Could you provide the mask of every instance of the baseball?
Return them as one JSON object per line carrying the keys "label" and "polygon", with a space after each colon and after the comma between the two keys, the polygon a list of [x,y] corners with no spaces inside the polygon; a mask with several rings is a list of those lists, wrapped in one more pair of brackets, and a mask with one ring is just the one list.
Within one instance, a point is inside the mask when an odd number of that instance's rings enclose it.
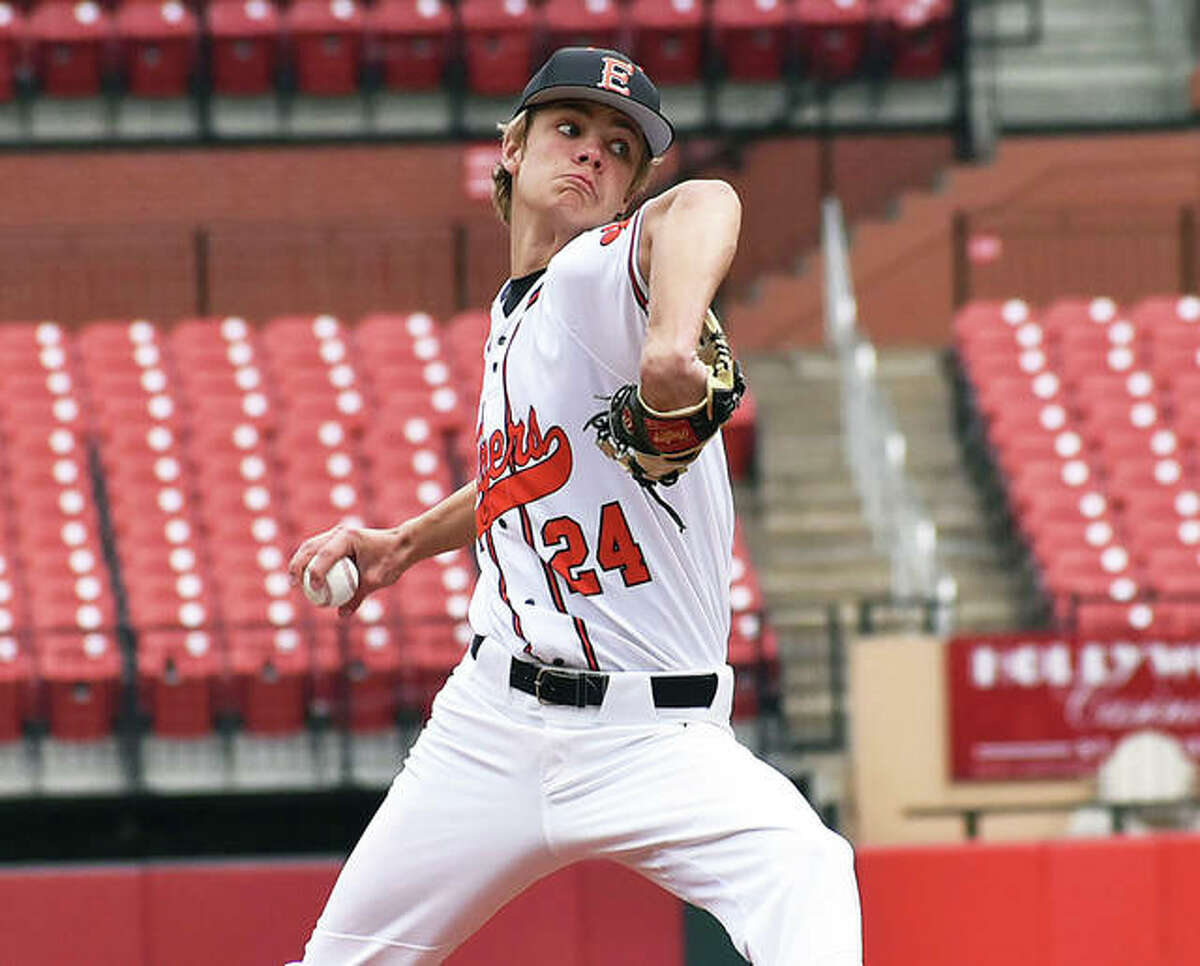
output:
{"label": "baseball", "polygon": [[333,563],[326,575],[324,586],[320,588],[314,588],[311,582],[312,562],[306,567],[303,577],[303,590],[309,601],[318,606],[340,607],[352,598],[357,589],[359,581],[359,573],[353,561],[348,557],[341,557]]}

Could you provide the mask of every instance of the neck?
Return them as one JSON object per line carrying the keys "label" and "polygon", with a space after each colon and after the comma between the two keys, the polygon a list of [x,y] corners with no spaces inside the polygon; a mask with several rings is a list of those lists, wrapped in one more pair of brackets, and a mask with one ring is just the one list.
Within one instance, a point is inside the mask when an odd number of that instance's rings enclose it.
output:
{"label": "neck", "polygon": [[510,222],[510,277],[519,278],[544,268],[555,254],[580,232],[578,228],[561,224],[555,225],[537,217],[530,210],[513,206]]}

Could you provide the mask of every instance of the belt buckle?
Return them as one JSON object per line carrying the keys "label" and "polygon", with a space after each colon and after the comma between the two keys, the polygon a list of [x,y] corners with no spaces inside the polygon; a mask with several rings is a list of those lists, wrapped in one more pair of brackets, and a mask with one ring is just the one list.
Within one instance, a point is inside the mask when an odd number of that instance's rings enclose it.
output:
{"label": "belt buckle", "polygon": [[535,675],[534,682],[534,694],[539,703],[544,704],[552,703],[547,699],[542,696],[542,687],[544,680],[544,676],[548,673],[553,672],[555,669],[551,667],[539,667]]}
{"label": "belt buckle", "polygon": [[547,680],[574,683],[576,698],[574,703],[578,704],[578,697],[580,689],[580,679],[578,675],[550,666],[545,666],[538,669],[534,679],[534,694],[539,703],[544,705],[565,703],[561,699],[557,700],[543,696],[542,689]]}

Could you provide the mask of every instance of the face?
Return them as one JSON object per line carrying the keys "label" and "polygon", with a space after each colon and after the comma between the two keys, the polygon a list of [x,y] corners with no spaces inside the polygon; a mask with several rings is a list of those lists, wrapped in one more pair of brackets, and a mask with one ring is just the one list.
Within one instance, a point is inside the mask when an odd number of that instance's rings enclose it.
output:
{"label": "face", "polygon": [[632,121],[619,111],[595,103],[563,101],[543,106],[535,111],[523,146],[506,137],[502,147],[502,163],[514,178],[514,211],[519,204],[579,232],[611,221],[628,206],[631,184],[646,149],[641,134]]}

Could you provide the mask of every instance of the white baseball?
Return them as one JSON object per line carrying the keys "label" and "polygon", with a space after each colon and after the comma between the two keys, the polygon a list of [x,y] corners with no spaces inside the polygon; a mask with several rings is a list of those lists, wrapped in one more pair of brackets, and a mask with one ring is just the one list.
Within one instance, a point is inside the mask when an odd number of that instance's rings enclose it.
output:
{"label": "white baseball", "polygon": [[333,563],[326,575],[324,586],[318,589],[311,584],[312,562],[305,569],[302,583],[304,592],[309,601],[318,606],[340,607],[353,597],[357,589],[359,581],[359,574],[355,564],[349,557],[341,557]]}

